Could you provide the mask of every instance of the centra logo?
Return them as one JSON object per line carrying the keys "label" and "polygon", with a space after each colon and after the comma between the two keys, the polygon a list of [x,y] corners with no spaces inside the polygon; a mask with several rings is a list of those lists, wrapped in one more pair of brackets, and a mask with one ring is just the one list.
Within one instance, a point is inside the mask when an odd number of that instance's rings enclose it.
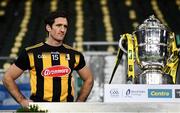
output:
{"label": "centra logo", "polygon": [[148,98],[172,98],[172,89],[148,89]]}

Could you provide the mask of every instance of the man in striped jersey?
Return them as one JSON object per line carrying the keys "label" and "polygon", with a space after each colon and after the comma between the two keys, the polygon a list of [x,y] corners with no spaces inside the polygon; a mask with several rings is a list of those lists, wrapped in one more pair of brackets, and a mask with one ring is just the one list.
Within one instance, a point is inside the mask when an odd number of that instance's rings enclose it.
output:
{"label": "man in striped jersey", "polygon": [[[52,12],[45,20],[45,27],[48,34],[48,38],[46,42],[42,42],[38,44],[25,48],[20,54],[18,58],[12,66],[8,69],[3,78],[3,83],[10,93],[19,104],[23,106],[28,106],[29,102],[71,102],[76,101],[81,102],[85,102],[92,88],[93,84],[93,76],[90,70],[86,65],[84,57],[82,53],[73,49],[69,46],[63,43],[64,38],[66,34],[68,26],[68,19],[66,13],[62,12]],[[29,70],[30,74],[30,78],[31,94],[30,99],[26,99],[23,95],[19,90],[15,81],[25,70]],[[83,84],[81,88],[80,93],[76,99],[74,99],[74,89],[72,85],[72,74],[73,70],[76,70],[83,81]]]}

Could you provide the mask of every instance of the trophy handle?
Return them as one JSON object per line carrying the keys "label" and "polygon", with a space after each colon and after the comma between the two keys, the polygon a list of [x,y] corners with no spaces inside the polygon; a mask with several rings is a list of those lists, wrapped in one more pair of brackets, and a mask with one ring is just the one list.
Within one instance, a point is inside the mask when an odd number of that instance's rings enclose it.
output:
{"label": "trophy handle", "polygon": [[123,41],[128,39],[127,38],[125,35],[125,34],[121,35],[120,34],[119,47],[123,52],[127,54],[127,50],[123,47]]}
{"label": "trophy handle", "polygon": [[[120,38],[119,43],[119,47],[123,52],[127,54],[128,64],[127,68],[129,69],[127,69],[128,73],[128,79],[132,79],[130,80],[133,84],[134,80],[134,76],[135,78],[134,73],[135,75],[134,70],[134,43],[132,34],[127,33],[119,36],[122,38]],[[127,48],[126,50],[123,46],[125,43],[127,47]],[[122,42],[125,40],[126,43]]]}
{"label": "trophy handle", "polygon": [[165,74],[169,74],[172,78],[173,79],[173,83],[176,83],[176,80],[179,62],[178,53],[179,55],[179,47],[178,49],[177,45],[174,32],[170,32],[170,40],[169,44],[170,42],[169,47],[170,48],[169,51],[170,56],[169,54],[168,58],[166,62],[166,65],[164,66],[163,71]]}

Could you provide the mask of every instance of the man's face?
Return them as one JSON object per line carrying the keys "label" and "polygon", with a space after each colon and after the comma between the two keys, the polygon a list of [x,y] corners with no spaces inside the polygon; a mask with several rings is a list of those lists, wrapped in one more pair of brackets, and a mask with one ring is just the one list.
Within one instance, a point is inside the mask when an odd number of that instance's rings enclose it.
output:
{"label": "man's face", "polygon": [[46,27],[46,28],[49,33],[49,38],[51,38],[56,41],[61,42],[63,41],[67,31],[68,24],[67,19],[62,17],[58,17],[58,19],[57,17],[52,25],[52,26],[51,28],[48,24]]}

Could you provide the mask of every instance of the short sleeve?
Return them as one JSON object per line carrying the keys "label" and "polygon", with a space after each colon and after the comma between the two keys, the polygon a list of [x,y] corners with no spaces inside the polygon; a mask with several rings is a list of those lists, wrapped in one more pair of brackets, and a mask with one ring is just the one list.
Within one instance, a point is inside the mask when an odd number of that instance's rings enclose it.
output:
{"label": "short sleeve", "polygon": [[[80,53],[79,56],[79,61],[78,59],[79,62],[77,66],[76,65],[75,70],[79,70],[83,68],[86,64],[84,57],[82,53]],[[76,63],[77,63],[77,62],[76,61]]]}
{"label": "short sleeve", "polygon": [[26,50],[24,49],[23,49],[15,62],[15,65],[21,69],[24,70],[26,70],[30,68],[28,55]]}

